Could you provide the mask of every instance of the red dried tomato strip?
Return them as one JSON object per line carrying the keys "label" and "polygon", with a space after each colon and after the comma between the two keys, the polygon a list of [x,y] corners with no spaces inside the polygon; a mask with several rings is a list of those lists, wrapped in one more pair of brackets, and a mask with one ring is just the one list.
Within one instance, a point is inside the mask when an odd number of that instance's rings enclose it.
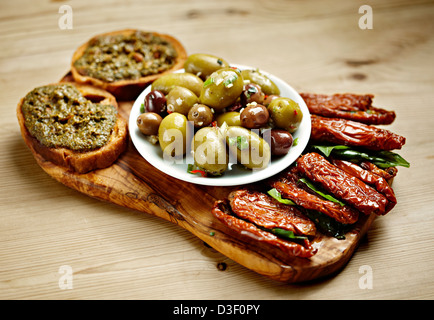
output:
{"label": "red dried tomato strip", "polygon": [[304,240],[303,245],[296,242],[286,241],[269,232],[260,229],[252,223],[243,220],[231,215],[227,208],[226,202],[220,200],[215,202],[212,211],[213,215],[220,221],[229,228],[242,236],[247,237],[252,240],[259,243],[265,243],[273,246],[281,250],[285,253],[291,256],[306,258],[312,257],[318,250],[312,247],[309,240]]}
{"label": "red dried tomato strip", "polygon": [[385,179],[372,173],[369,171],[362,168],[356,164],[347,161],[336,159],[332,159],[331,161],[335,166],[356,177],[362,181],[374,187],[377,191],[381,193],[387,198],[389,202],[386,207],[385,213],[389,212],[396,204],[397,200],[393,190],[390,186]]}
{"label": "red dried tomato strip", "polygon": [[345,111],[366,111],[371,107],[372,103],[373,95],[366,95],[348,94],[350,93],[328,95],[324,94],[302,93],[301,92],[301,96],[308,106],[311,106],[313,111],[320,111],[324,108],[329,109],[335,109]]}
{"label": "red dried tomato strip", "polygon": [[387,130],[357,122],[343,119],[331,118],[326,118],[314,115],[311,115],[311,121],[312,125],[311,132],[311,141],[316,142],[327,142],[342,145],[361,147],[372,150],[386,150],[401,149],[406,140],[405,137],[400,136]]}
{"label": "red dried tomato strip", "polygon": [[339,94],[330,95],[306,93],[300,93],[305,102],[311,114],[319,115],[324,117],[341,118],[369,124],[390,124],[395,120],[396,116],[395,111],[390,111],[380,108],[372,107],[372,101],[373,95]]}
{"label": "red dried tomato strip", "polygon": [[339,222],[346,224],[353,224],[358,220],[359,212],[346,205],[344,207],[337,203],[322,199],[300,188],[294,183],[286,179],[281,179],[283,180],[273,182],[272,187],[279,191],[283,197],[292,200],[298,205],[309,210],[315,210],[327,215]]}
{"label": "red dried tomato strip", "polygon": [[271,229],[272,228],[280,228],[292,231],[296,234],[303,235],[315,235],[316,231],[315,224],[301,213],[296,207],[279,203],[279,202],[266,194],[245,189],[232,192],[228,197],[232,211],[240,218],[248,220],[256,225]]}
{"label": "red dried tomato strip", "polygon": [[388,202],[387,198],[359,179],[336,167],[323,157],[316,153],[309,153],[300,157],[297,161],[297,170],[303,175],[315,183],[319,184],[326,190],[344,202],[352,206],[361,212],[367,214],[374,213],[381,215],[385,213]]}
{"label": "red dried tomato strip", "polygon": [[383,178],[387,181],[393,179],[396,175],[398,171],[399,170],[395,167],[391,167],[386,169],[382,169],[378,167],[374,164],[368,161],[363,161],[358,164],[364,169],[370,171],[370,172]]}

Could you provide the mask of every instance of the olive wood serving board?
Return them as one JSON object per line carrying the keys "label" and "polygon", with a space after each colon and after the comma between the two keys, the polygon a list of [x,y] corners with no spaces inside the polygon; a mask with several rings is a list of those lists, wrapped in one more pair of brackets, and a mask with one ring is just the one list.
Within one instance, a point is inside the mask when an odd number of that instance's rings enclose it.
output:
{"label": "olive wood serving board", "polygon": [[[314,241],[319,252],[309,259],[286,256],[278,249],[267,245],[255,242],[244,236],[235,233],[220,222],[212,215],[211,210],[215,201],[226,198],[229,193],[239,187],[212,187],[196,185],[176,179],[156,169],[141,157],[130,140],[127,149],[111,167],[82,174],[73,172],[45,160],[35,153],[35,159],[45,172],[66,186],[76,190],[94,198],[110,202],[131,209],[154,215],[176,224],[190,232],[224,255],[242,265],[260,274],[278,281],[291,283],[308,281],[336,273],[342,269],[349,260],[375,218],[373,214],[361,217],[353,229],[347,233],[345,240],[338,240],[332,237],[320,236]],[[119,102],[120,115],[128,119],[133,102]]]}

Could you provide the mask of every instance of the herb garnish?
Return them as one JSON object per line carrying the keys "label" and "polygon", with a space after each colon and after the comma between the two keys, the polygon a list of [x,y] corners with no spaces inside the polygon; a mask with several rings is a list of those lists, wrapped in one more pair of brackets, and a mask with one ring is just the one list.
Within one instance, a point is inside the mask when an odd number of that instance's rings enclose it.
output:
{"label": "herb garnish", "polygon": [[323,155],[327,157],[332,154],[337,157],[343,159],[353,162],[357,163],[361,161],[369,161],[377,166],[382,169],[390,167],[401,166],[409,168],[411,164],[403,158],[398,154],[394,152],[390,151],[381,151],[361,150],[347,146],[341,145],[312,145],[311,147],[320,151]]}
{"label": "herb garnish", "polygon": [[322,196],[324,198],[335,203],[337,203],[341,205],[341,206],[345,206],[345,203],[342,202],[338,200],[332,196],[323,192],[320,190],[312,183],[306,179],[304,178],[300,178],[298,181],[303,183],[307,185],[310,189]]}
{"label": "herb garnish", "polygon": [[230,146],[232,146],[236,145],[239,150],[241,151],[249,148],[249,143],[246,137],[242,136],[239,136],[235,137],[229,137],[228,140]]}
{"label": "herb garnish", "polygon": [[271,197],[272,197],[279,202],[283,204],[291,205],[295,205],[295,204],[292,200],[288,199],[282,198],[281,193],[275,188],[272,189],[267,192]]}
{"label": "herb garnish", "polygon": [[205,82],[204,81],[203,87],[205,87],[213,83],[214,83],[214,78],[210,77],[208,77]]}

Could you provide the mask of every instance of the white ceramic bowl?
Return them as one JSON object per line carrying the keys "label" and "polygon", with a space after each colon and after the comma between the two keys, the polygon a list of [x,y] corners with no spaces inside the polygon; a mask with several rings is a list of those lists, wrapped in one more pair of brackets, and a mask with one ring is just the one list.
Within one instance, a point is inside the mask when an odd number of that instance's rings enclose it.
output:
{"label": "white ceramic bowl", "polygon": [[[311,120],[309,111],[304,101],[301,97],[292,87],[282,80],[266,72],[260,71],[265,74],[279,87],[281,96],[290,98],[299,104],[303,115],[302,121],[298,129],[292,136],[297,142],[296,146],[292,146],[289,152],[285,156],[277,157],[272,157],[270,163],[266,168],[259,170],[252,170],[246,169],[240,165],[233,165],[229,164],[229,168],[222,176],[216,177],[203,177],[199,174],[192,174],[187,172],[189,163],[193,163],[191,155],[188,155],[176,163],[164,160],[162,151],[158,143],[155,145],[149,142],[146,138],[139,130],[136,123],[137,117],[141,114],[140,109],[145,97],[152,90],[150,85],[138,96],[131,109],[129,121],[129,130],[130,136],[135,147],[143,158],[160,171],[175,178],[192,183],[196,184],[212,186],[232,186],[248,184],[268,178],[284,170],[294,162],[304,150],[309,140],[311,131]],[[232,64],[241,70],[254,68],[245,66]],[[176,72],[185,72],[182,68]]]}

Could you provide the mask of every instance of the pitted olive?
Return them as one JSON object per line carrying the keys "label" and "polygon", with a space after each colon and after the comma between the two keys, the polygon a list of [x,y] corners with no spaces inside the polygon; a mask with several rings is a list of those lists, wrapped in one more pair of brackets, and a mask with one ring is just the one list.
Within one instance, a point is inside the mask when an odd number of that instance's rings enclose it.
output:
{"label": "pitted olive", "polygon": [[210,108],[207,106],[203,104],[196,104],[189,110],[188,115],[188,120],[193,122],[196,128],[201,127],[205,127],[211,124],[213,120],[213,114]]}

